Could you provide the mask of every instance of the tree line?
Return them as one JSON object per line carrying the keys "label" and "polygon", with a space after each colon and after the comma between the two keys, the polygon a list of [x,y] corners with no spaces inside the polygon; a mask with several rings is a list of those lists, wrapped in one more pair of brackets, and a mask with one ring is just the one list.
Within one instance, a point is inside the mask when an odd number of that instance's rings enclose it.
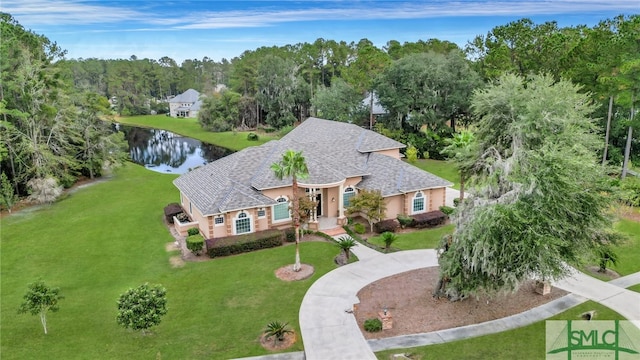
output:
{"label": "tree line", "polygon": [[[607,134],[608,151],[604,159],[616,164],[623,162],[623,153],[629,139],[630,157],[639,155],[639,146],[633,146],[632,110],[640,85],[640,15],[622,16],[603,20],[595,26],[559,27],[556,22],[535,23],[526,18],[495,27],[485,35],[478,35],[463,48],[451,42],[432,39],[401,43],[392,39],[380,48],[367,39],[351,43],[320,38],[313,42],[248,50],[230,60],[188,59],[179,64],[171,58],[140,59],[133,55],[128,59],[65,59],[65,52],[47,38],[27,31],[7,14],[2,14],[2,67],[1,102],[3,146],[1,156],[2,171],[17,194],[24,195],[29,189],[28,180],[50,177],[67,186],[79,176],[94,176],[102,173],[102,164],[118,162],[112,147],[122,144],[112,137],[98,118],[107,114],[129,115],[168,112],[167,99],[192,88],[206,95],[199,117],[202,126],[212,131],[258,128],[281,129],[311,116],[350,122],[368,127],[409,145],[420,157],[443,158],[442,151],[459,126],[473,125],[479,117],[470,110],[472,93],[496,81],[502,74],[511,73],[525,77],[537,74],[547,74],[555,80],[570,80],[598,106],[594,112],[603,140]],[[387,112],[374,117],[371,104],[362,101],[371,92]],[[225,91],[215,92],[219,84],[227,86]]]}

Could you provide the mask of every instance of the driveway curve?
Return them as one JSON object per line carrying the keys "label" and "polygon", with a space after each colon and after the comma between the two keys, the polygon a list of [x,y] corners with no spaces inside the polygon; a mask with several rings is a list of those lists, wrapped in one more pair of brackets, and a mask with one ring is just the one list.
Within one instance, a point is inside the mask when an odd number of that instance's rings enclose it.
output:
{"label": "driveway curve", "polygon": [[339,268],[326,274],[314,283],[305,294],[299,312],[300,330],[304,345],[306,360],[347,359],[361,360],[377,358],[362,334],[352,313],[353,305],[359,303],[357,292],[367,285],[380,279],[401,273],[427,267],[438,266],[436,250],[431,249],[405,251],[369,257],[365,259]]}

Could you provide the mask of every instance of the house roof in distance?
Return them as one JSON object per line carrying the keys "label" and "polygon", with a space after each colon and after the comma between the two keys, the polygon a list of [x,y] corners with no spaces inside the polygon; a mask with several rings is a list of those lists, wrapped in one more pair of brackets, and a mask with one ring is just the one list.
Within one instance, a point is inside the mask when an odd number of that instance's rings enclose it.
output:
{"label": "house roof in distance", "polygon": [[200,96],[199,92],[193,89],[189,89],[183,93],[176,96],[170,100],[168,101],[171,103],[194,103],[198,100]]}
{"label": "house roof in distance", "polygon": [[252,207],[268,206],[275,204],[274,200],[263,195],[260,190],[289,187],[292,179],[278,179],[270,168],[271,164],[280,161],[284,152],[289,149],[303,152],[309,171],[309,176],[305,179],[298,179],[301,186],[321,187],[339,183],[350,177],[362,176],[363,180],[356,186],[361,189],[380,190],[384,197],[422,189],[450,186],[449,182],[395,158],[374,152],[379,151],[403,148],[403,144],[372,131],[361,128],[356,125],[315,118],[311,117],[306,120],[280,140],[274,140],[259,146],[246,148],[187,173],[174,180],[175,184],[205,216]]}

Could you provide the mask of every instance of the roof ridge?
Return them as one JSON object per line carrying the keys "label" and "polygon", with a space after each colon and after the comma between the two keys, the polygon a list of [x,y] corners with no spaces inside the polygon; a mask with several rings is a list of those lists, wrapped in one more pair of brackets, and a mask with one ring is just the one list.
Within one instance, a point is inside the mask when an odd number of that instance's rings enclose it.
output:
{"label": "roof ridge", "polygon": [[396,184],[396,189],[398,192],[402,192],[402,190],[401,189],[404,176],[405,168],[403,167],[401,167],[399,172],[398,177]]}

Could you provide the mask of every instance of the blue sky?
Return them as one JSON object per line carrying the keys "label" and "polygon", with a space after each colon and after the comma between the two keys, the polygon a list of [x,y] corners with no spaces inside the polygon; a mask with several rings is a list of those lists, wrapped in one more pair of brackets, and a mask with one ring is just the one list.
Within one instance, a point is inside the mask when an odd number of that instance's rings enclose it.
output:
{"label": "blue sky", "polygon": [[102,1],[98,0],[0,0],[0,11],[9,13],[25,27],[46,36],[68,52],[67,58],[128,58],[132,55],[155,59],[168,56],[179,62],[185,59],[201,59],[206,56],[217,61],[238,56],[245,50],[252,50],[262,46],[279,46],[314,41],[318,38],[349,42],[367,38],[380,48],[389,40],[408,41],[426,40],[433,38],[454,42],[462,46],[477,35],[485,34],[493,28],[527,16],[537,23],[554,20],[562,27],[582,24],[593,26],[601,20],[621,14],[640,14],[640,0],[612,0],[606,1],[584,0],[518,1],[506,0],[484,1],[479,0],[393,1],[279,1],[197,0],[193,1],[165,0]]}

